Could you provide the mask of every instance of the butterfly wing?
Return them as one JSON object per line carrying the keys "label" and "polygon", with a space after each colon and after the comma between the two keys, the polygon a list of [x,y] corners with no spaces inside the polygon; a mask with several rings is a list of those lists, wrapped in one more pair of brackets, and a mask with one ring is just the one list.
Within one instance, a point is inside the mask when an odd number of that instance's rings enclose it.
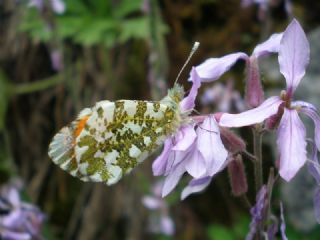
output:
{"label": "butterfly wing", "polygon": [[76,120],[70,123],[68,126],[64,127],[55,135],[50,144],[48,153],[50,158],[52,159],[54,163],[58,165],[64,170],[68,171],[72,176],[82,177],[78,170],[78,164],[76,160],[74,149],[76,140],[76,138],[80,133],[84,127],[87,120],[90,116],[92,112],[90,108],[86,108],[81,111]]}
{"label": "butterfly wing", "polygon": [[130,100],[120,100],[115,102],[104,101],[98,102],[94,108],[83,129],[77,138],[74,150],[79,172],[82,180],[98,182],[104,182],[109,185],[113,184],[119,181],[124,174],[128,173],[156,149],[163,141],[168,134],[172,134],[174,121],[179,114],[175,109],[168,105],[160,102],[136,101]]}

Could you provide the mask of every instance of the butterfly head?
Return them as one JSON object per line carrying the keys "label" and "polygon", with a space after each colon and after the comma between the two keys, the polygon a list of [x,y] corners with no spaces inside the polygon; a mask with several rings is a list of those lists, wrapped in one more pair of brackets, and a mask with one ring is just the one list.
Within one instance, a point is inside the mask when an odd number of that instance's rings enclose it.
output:
{"label": "butterfly head", "polygon": [[168,97],[172,100],[177,104],[179,104],[179,103],[182,99],[185,93],[183,87],[180,85],[176,83],[175,83],[174,87],[168,90]]}

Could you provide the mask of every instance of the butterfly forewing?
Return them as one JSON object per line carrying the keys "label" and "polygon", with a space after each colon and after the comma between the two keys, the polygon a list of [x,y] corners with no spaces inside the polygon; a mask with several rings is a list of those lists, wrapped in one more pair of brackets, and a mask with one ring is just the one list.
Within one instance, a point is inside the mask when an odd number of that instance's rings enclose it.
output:
{"label": "butterfly forewing", "polygon": [[53,160],[57,164],[63,169],[84,181],[104,182],[109,185],[116,183],[124,174],[128,173],[141,162],[160,145],[167,136],[174,133],[181,123],[181,115],[179,105],[179,95],[182,88],[172,90],[172,98],[170,94],[161,101],[155,102],[147,101],[121,100],[113,102],[109,101],[100,101],[91,109],[86,109],[81,112],[77,119],[68,126],[60,130],[53,139],[49,147],[49,155]]}
{"label": "butterfly forewing", "polygon": [[176,112],[168,106],[157,102],[138,101],[128,100],[122,100],[114,102],[108,102],[98,103],[81,133],[76,139],[75,153],[77,161],[79,164],[79,172],[87,179],[98,182],[102,181],[108,184],[112,184],[116,182],[125,174],[131,171],[136,165],[142,161],[161,143],[170,130],[172,121],[174,119]]}

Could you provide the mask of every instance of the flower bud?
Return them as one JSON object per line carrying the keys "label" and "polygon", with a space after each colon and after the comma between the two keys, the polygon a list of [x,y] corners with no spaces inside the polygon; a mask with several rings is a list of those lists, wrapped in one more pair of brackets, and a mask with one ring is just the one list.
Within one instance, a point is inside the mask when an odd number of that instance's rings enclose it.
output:
{"label": "flower bud", "polygon": [[243,139],[238,136],[230,130],[227,128],[220,127],[220,131],[221,139],[225,147],[229,152],[234,153],[245,151],[246,147],[246,145]]}
{"label": "flower bud", "polygon": [[248,188],[245,170],[244,165],[242,159],[242,157],[239,153],[228,165],[228,172],[231,186],[232,194],[235,196],[240,196],[247,192]]}
{"label": "flower bud", "polygon": [[265,128],[269,130],[271,130],[275,129],[278,125],[280,121],[283,114],[283,109],[284,108],[280,107],[277,113],[273,115],[267,119],[266,118],[265,124]]}
{"label": "flower bud", "polygon": [[247,62],[247,69],[246,76],[247,74],[246,87],[245,100],[247,105],[252,108],[254,108],[258,106],[263,102],[264,98],[264,94],[261,83],[260,78],[259,68],[258,64],[258,60],[255,56],[251,56]]}

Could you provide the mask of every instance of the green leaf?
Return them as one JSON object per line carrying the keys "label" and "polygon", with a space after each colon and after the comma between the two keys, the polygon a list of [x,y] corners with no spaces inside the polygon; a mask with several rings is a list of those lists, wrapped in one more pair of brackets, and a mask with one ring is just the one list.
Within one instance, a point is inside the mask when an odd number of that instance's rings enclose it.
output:
{"label": "green leaf", "polygon": [[10,95],[10,88],[9,83],[5,75],[1,69],[0,71],[0,131],[2,131],[4,129],[6,113]]}
{"label": "green leaf", "polygon": [[67,16],[63,16],[65,17],[58,18],[57,21],[56,29],[58,36],[62,39],[71,37],[71,38],[75,36],[84,26],[86,21],[86,19],[82,17],[76,17],[78,16],[73,17]]}
{"label": "green leaf", "polygon": [[141,17],[137,18],[128,20],[124,20],[121,24],[121,31],[119,39],[120,42],[123,43],[130,39],[147,39],[150,37],[149,20],[147,17]]}
{"label": "green leaf", "polygon": [[234,237],[231,231],[225,227],[221,225],[213,224],[215,225],[210,225],[207,231],[209,239],[212,240],[221,240],[219,239],[228,240],[233,240],[234,238]]}
{"label": "green leaf", "polygon": [[142,0],[122,0],[120,4],[114,9],[113,14],[115,17],[122,18],[126,17],[128,15],[137,11],[141,11],[142,7]]}
{"label": "green leaf", "polygon": [[240,239],[245,239],[245,237],[247,234],[249,230],[250,219],[245,215],[243,215],[237,220],[232,228],[234,233],[237,237],[235,238]]}
{"label": "green leaf", "polygon": [[33,39],[37,41],[46,42],[50,40],[52,36],[52,32],[49,28],[47,24],[42,20],[38,13],[34,11],[34,9],[27,11],[27,13],[25,17],[21,23],[18,28],[18,30],[25,32],[27,32],[31,37]]}
{"label": "green leaf", "polygon": [[76,0],[65,0],[66,8],[66,14],[71,15],[77,14],[81,16],[83,16],[89,14],[89,11],[88,6],[85,5],[82,1]]}
{"label": "green leaf", "polygon": [[83,26],[81,31],[77,33],[75,37],[75,41],[84,45],[89,46],[101,43],[106,42],[106,39],[110,36],[111,41],[110,42],[111,44],[114,40],[117,32],[117,22],[112,19],[99,19],[92,21],[88,22]]}

